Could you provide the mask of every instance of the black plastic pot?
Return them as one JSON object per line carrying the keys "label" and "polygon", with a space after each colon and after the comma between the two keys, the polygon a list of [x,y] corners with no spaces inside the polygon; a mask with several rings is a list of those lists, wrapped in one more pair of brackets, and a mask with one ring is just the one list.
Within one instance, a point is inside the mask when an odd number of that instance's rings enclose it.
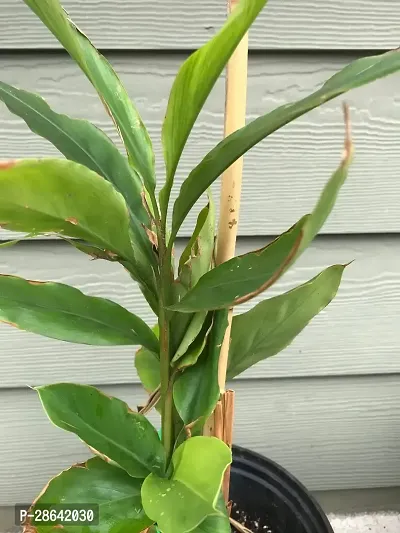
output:
{"label": "black plastic pot", "polygon": [[304,486],[283,468],[272,461],[256,453],[240,447],[233,446],[233,461],[231,473],[231,479],[230,498],[233,502],[232,517],[256,533],[334,533],[326,516],[318,504]]}

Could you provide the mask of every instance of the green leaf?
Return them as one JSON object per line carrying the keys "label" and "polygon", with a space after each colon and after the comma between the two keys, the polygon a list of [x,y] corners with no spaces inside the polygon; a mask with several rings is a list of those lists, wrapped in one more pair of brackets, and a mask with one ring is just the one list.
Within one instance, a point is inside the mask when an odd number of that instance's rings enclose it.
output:
{"label": "green leaf", "polygon": [[[100,175],[112,184],[124,197],[129,208],[132,221],[131,229],[132,242],[135,258],[133,273],[136,281],[141,281],[154,295],[155,289],[154,281],[150,275],[149,263],[156,267],[155,258],[149,241],[142,226],[150,224],[148,215],[144,207],[141,194],[143,188],[141,180],[137,173],[130,167],[127,158],[123,156],[109,138],[99,129],[87,121],[74,119],[64,115],[54,112],[40,96],[20,90],[0,82],[0,98],[6,105],[11,112],[21,117],[27,124],[33,132],[49,140],[67,159],[83,165]],[[83,246],[77,248],[83,251]],[[103,252],[103,256],[108,255]]]}
{"label": "green leaf", "polygon": [[239,256],[213,269],[202,277],[192,290],[185,294],[179,303],[171,306],[173,310],[186,313],[219,308],[239,304],[255,296],[273,284],[297,259],[310,243],[320,230],[331,212],[334,206],[340,190],[346,179],[352,159],[352,149],[350,136],[347,129],[346,134],[344,155],[339,166],[325,186],[311,214],[305,216],[287,232],[280,236],[268,246],[258,251]]}
{"label": "green leaf", "polygon": [[[349,126],[346,122],[346,134],[344,152],[340,165],[326,184],[311,214],[306,216],[302,231],[302,238],[299,246],[296,252],[285,267],[285,271],[295,262],[312,241],[323,226],[333,209],[340,190],[347,178],[349,168],[352,161],[353,150],[350,135]],[[348,109],[345,108],[345,115]]]}
{"label": "green leaf", "polygon": [[215,222],[215,207],[210,190],[208,193],[209,203],[199,214],[195,230],[191,238],[180,259],[179,268],[179,280],[187,290],[193,287],[204,274],[210,270],[212,264],[214,248]]}
{"label": "green leaf", "polygon": [[58,511],[67,507],[76,508],[80,505],[82,509],[87,509],[98,505],[98,523],[83,525],[73,524],[57,520],[50,525],[46,525],[42,522],[29,519],[27,525],[39,533],[47,533],[54,532],[57,527],[66,533],[107,533],[111,531],[121,533],[139,533],[153,523],[144,513],[141,502],[141,489],[142,481],[131,477],[124,470],[106,463],[99,458],[92,458],[85,463],[73,466],[59,474],[50,481],[31,508],[33,515],[36,508],[42,512],[45,509]]}
{"label": "green leaf", "polygon": [[58,0],[24,0],[27,6],[35,13],[57,38],[63,46],[69,53],[73,57],[77,57],[81,61],[83,61],[79,44],[76,39],[67,15]]}
{"label": "green leaf", "polygon": [[172,360],[172,364],[173,363],[180,359],[187,351],[189,347],[194,341],[201,331],[205,320],[208,313],[202,311],[194,314],[192,319],[178,348]]}
{"label": "green leaf", "polygon": [[165,185],[160,196],[162,213],[166,213],[170,194],[176,169],[184,147],[194,124],[207,98],[233,52],[259,13],[266,4],[267,0],[241,0],[237,5],[222,28],[209,42],[194,53],[184,62],[179,71],[172,87],[162,131],[162,137],[167,176]]}
{"label": "green leaf", "polygon": [[23,0],[42,21],[59,41],[81,68],[97,91],[107,110],[114,121],[119,132],[125,144],[131,164],[141,176],[147,189],[153,192],[155,187],[154,162],[154,156],[150,139],[146,129],[136,108],[130,99],[125,89],[110,64],[96,49],[89,40],[72,22],[58,0]]}
{"label": "green leaf", "polygon": [[185,533],[197,527],[209,516],[222,514],[217,505],[224,473],[232,459],[230,449],[220,440],[214,437],[200,437],[189,438],[174,452],[172,460],[174,471],[171,479],[163,479],[152,474],[145,479],[142,488],[142,501],[144,510],[149,517],[156,522],[163,533]]}
{"label": "green leaf", "polygon": [[251,148],[266,137],[298,117],[334,98],[352,89],[362,86],[400,70],[400,50],[396,49],[380,55],[358,59],[333,76],[317,91],[301,100],[281,106],[269,113],[258,118],[227,137],[208,153],[200,163],[191,172],[182,185],[173,210],[171,239],[174,240],[182,223],[190,210],[199,198],[222,173],[233,163]]}
{"label": "green leaf", "polygon": [[199,526],[191,531],[194,533],[231,533],[231,528],[229,518],[227,514],[227,510],[223,496],[220,494],[217,504],[217,509],[220,510],[220,514],[208,516]]}
{"label": "green leaf", "polygon": [[181,270],[183,266],[190,258],[192,254],[192,250],[197,238],[198,238],[199,234],[205,223],[209,212],[209,205],[207,205],[199,213],[194,231],[188,243],[182,253],[179,262],[179,270]]}
{"label": "green leaf", "polygon": [[129,345],[142,344],[153,350],[158,350],[158,339],[147,325],[141,319],[113,301],[101,298],[88,296],[77,289],[60,283],[32,281],[17,277],[4,275],[0,275],[0,322],[6,322],[18,328],[52,338],[75,343],[94,345]]}
{"label": "green leaf", "polygon": [[302,241],[296,254],[292,261],[293,262],[299,257],[302,252],[306,249],[323,226],[328,217],[332,211],[341,188],[347,178],[349,167],[352,161],[352,150],[350,146],[345,149],[344,156],[337,170],[332,175],[330,179],[326,184],[311,214],[307,219],[304,225]]}
{"label": "green leaf", "polygon": [[89,122],[84,120],[72,119],[66,115],[55,113],[41,96],[17,89],[0,81],[0,98],[12,113],[22,118],[33,132],[51,142],[67,159],[83,165],[100,175],[115,186],[118,191],[122,194],[131,210],[141,222],[148,224],[148,217],[144,208],[141,197],[142,185],[139,177],[129,165],[127,160],[107,136],[99,129]]}
{"label": "green leaf", "polygon": [[[74,119],[62,114],[55,113],[42,98],[34,94],[14,88],[6,84],[0,82],[0,98],[5,103],[9,110],[23,119],[33,132],[49,140],[67,159],[83,165],[97,173],[111,183],[124,197],[130,210],[131,222],[131,234],[132,246],[135,259],[130,270],[135,280],[141,283],[151,294],[149,299],[152,306],[156,291],[153,272],[149,265],[156,269],[157,265],[151,244],[142,225],[150,226],[149,218],[142,201],[142,182],[135,170],[130,167],[127,158],[123,156],[109,138],[99,129],[87,121]],[[109,259],[106,252],[101,252],[95,256]],[[75,246],[85,253],[84,246]]]}
{"label": "green leaf", "polygon": [[[160,385],[160,373],[159,350],[153,352],[143,347],[142,347],[136,352],[134,361],[137,372],[144,387],[149,394],[153,393]],[[157,322],[152,328],[152,331],[158,340],[159,338],[159,326]]]}
{"label": "green leaf", "polygon": [[145,348],[140,348],[135,355],[135,366],[140,379],[147,392],[151,393],[155,391],[160,384],[160,363],[158,354]]}
{"label": "green leaf", "polygon": [[206,349],[195,365],[188,368],[175,381],[173,393],[175,406],[181,418],[185,424],[189,424],[201,418],[204,419],[211,415],[219,398],[220,392],[218,381],[218,364],[221,346],[225,333],[228,322],[227,317],[229,312],[225,309],[214,313],[213,326],[208,340]]}
{"label": "green leaf", "polygon": [[151,472],[156,473],[162,477],[165,473],[165,452],[155,429],[145,417],[130,410],[127,404],[119,399],[107,396],[94,387],[67,383],[36,387],[43,406],[50,420],[57,426],[67,431],[75,433],[78,437],[103,456],[107,457],[116,463],[133,477],[138,478],[144,478]]}
{"label": "green leaf", "polygon": [[[215,215],[215,209],[210,190],[208,191],[209,203],[199,214],[196,226],[192,236],[182,254],[180,259],[178,272],[179,276],[173,286],[174,296],[173,302],[178,302],[187,291],[190,288],[198,281],[203,274],[209,270],[211,266],[214,247]],[[171,349],[184,354],[189,343],[193,342],[196,328],[201,328],[206,314],[191,315],[189,314],[183,317],[181,313],[172,313],[171,318]]]}
{"label": "green leaf", "polygon": [[308,217],[303,217],[298,223],[267,246],[259,250],[236,257],[218,266],[207,273],[202,277],[192,290],[188,292],[178,304],[173,305],[171,309],[185,313],[224,308],[241,303],[242,298],[247,298],[255,293],[265,289],[273,284],[279,277],[290,260],[297,251],[302,238],[302,229]]}
{"label": "green leaf", "polygon": [[85,240],[126,260],[134,260],[129,233],[129,217],[124,199],[111,185],[94,172],[74,162],[58,159],[26,160],[18,162],[12,162],[0,169],[0,224],[4,229],[25,232],[45,233],[50,232]]}
{"label": "green leaf", "polygon": [[172,360],[172,364],[176,363],[175,364],[176,368],[181,369],[186,368],[195,364],[203,352],[206,346],[207,341],[212,327],[212,315],[210,314],[205,321],[201,330],[199,334],[188,348],[186,352],[176,360]]}
{"label": "green leaf", "polygon": [[233,378],[258,362],[274,355],[285,349],[307,325],[309,321],[328,305],[335,296],[339,286],[345,266],[341,265],[335,265],[328,268],[306,283],[286,293],[261,302],[249,311],[233,318],[230,349],[229,348],[228,380]]}

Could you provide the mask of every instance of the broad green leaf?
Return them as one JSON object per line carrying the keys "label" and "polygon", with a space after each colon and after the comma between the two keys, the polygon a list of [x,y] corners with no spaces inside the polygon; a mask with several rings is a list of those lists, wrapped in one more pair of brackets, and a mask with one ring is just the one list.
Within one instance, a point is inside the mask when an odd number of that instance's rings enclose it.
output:
{"label": "broad green leaf", "polygon": [[211,270],[202,277],[192,290],[187,293],[179,303],[170,308],[183,313],[225,308],[240,303],[243,297],[248,297],[272,285],[279,277],[298,249],[303,235],[302,230],[307,217],[303,217],[298,223],[267,246],[259,250],[235,257]]}
{"label": "broad green leaf", "polygon": [[140,379],[147,392],[151,393],[155,391],[160,384],[160,363],[158,354],[142,347],[135,353],[135,366]]}
{"label": "broad green leaf", "polygon": [[221,30],[205,45],[190,56],[180,68],[171,90],[165,119],[162,131],[162,137],[166,167],[166,182],[160,196],[162,212],[166,213],[170,194],[176,169],[183,150],[192,128],[207,98],[233,52],[259,13],[266,4],[267,0],[240,0]]}
{"label": "broad green leaf", "polygon": [[148,217],[143,205],[141,196],[142,186],[139,176],[130,167],[127,160],[107,136],[103,132],[88,121],[70,118],[66,115],[55,113],[41,96],[21,90],[0,82],[0,98],[12,113],[22,118],[33,132],[49,141],[68,159],[87,167],[111,182],[124,197],[128,205],[137,218],[143,223],[148,224]]}
{"label": "broad green leaf", "polygon": [[130,410],[127,404],[119,399],[107,396],[94,387],[67,383],[62,383],[46,386],[36,387],[43,406],[50,420],[57,426],[67,431],[75,433],[81,439],[100,454],[109,458],[116,463],[133,477],[138,478],[144,478],[151,472],[163,476],[165,472],[165,453],[156,431],[147,418]]}
{"label": "broad green leaf", "polygon": [[213,258],[215,229],[215,208],[210,191],[208,192],[209,202],[207,206],[200,212],[194,233],[183,253],[180,259],[179,270],[179,280],[186,289],[192,288],[204,274],[210,270]]}
{"label": "broad green leaf", "polygon": [[77,289],[61,283],[32,281],[17,277],[4,275],[0,275],[0,322],[5,322],[21,329],[56,339],[76,343],[94,345],[129,345],[142,344],[153,350],[158,351],[158,339],[147,325],[141,319],[113,301],[102,298],[87,296]]}
{"label": "broad green leaf", "polygon": [[225,333],[228,322],[227,317],[228,311],[225,309],[214,313],[213,326],[208,340],[206,349],[195,365],[185,370],[176,380],[173,393],[175,406],[181,418],[185,424],[189,424],[200,419],[204,419],[211,415],[219,398],[220,392],[218,381],[218,364],[221,346]]}
{"label": "broad green leaf", "polygon": [[74,524],[57,520],[51,524],[46,525],[42,522],[29,519],[27,525],[33,528],[38,533],[50,533],[59,528],[66,533],[108,533],[112,531],[120,533],[139,533],[153,523],[144,513],[141,501],[141,489],[142,481],[131,477],[122,469],[108,464],[99,458],[92,458],[85,463],[73,466],[59,474],[50,481],[31,508],[33,514],[36,508],[41,510],[45,509],[58,511],[69,506],[73,509],[79,506],[83,509],[93,508],[97,510],[97,523],[82,525]]}
{"label": "broad green leaf", "polygon": [[142,501],[144,510],[149,517],[156,522],[163,533],[186,533],[197,527],[209,516],[222,514],[217,505],[224,473],[232,459],[230,449],[220,440],[214,437],[204,437],[200,436],[190,438],[177,448],[173,455],[172,461],[174,469],[171,479],[163,479],[153,474],[149,475],[145,480],[142,486]]}
{"label": "broad green leaf", "polygon": [[[47,139],[68,159],[85,166],[103,177],[112,184],[124,197],[130,210],[132,244],[135,260],[132,270],[136,281],[142,282],[150,292],[155,293],[155,283],[150,274],[149,263],[156,267],[156,263],[152,248],[141,224],[149,225],[149,218],[142,202],[142,191],[143,187],[139,176],[129,165],[127,158],[123,156],[109,138],[99,129],[85,120],[79,120],[54,112],[40,96],[20,90],[0,82],[0,98],[6,105],[11,112],[21,117],[27,124],[33,132]],[[83,252],[83,246],[75,246]]]}
{"label": "broad green leaf", "polygon": [[0,168],[0,226],[8,230],[41,233],[52,232],[87,241],[127,261],[134,260],[129,233],[129,217],[124,199],[110,184],[94,172],[74,162],[58,159],[46,159],[42,160],[27,160],[12,162]]}
{"label": "broad green leaf", "polygon": [[191,320],[184,336],[172,360],[172,363],[176,362],[179,359],[186,353],[189,347],[194,341],[199,334],[202,329],[205,320],[208,312],[202,311],[194,314],[192,320]]}
{"label": "broad green leaf", "polygon": [[380,55],[358,59],[333,76],[317,91],[301,100],[281,106],[269,113],[256,119],[227,137],[208,153],[200,163],[191,172],[182,185],[173,210],[171,239],[174,240],[181,225],[191,208],[201,196],[220,175],[233,163],[251,148],[266,137],[298,117],[334,98],[352,89],[362,86],[400,70],[400,50],[396,49]]}
{"label": "broad green leaf", "polygon": [[136,108],[130,99],[124,87],[109,63],[96,49],[89,40],[72,22],[58,0],[23,0],[42,21],[59,41],[84,72],[96,90],[113,120],[125,144],[131,164],[141,176],[147,189],[153,192],[155,187],[154,158],[151,142],[146,129]]}
{"label": "broad green leaf", "polygon": [[328,268],[306,283],[284,294],[263,301],[247,312],[233,318],[230,349],[229,350],[228,379],[232,379],[256,363],[278,353],[288,346],[307,325],[309,321],[328,305],[335,296],[339,286],[345,265],[335,265]]}

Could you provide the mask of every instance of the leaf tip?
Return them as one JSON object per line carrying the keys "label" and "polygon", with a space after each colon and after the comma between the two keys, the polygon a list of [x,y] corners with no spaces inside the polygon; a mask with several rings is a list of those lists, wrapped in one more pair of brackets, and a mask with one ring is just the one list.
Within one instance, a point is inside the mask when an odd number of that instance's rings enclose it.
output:
{"label": "leaf tip", "polygon": [[342,156],[342,160],[344,164],[349,164],[353,155],[354,150],[353,141],[352,143],[351,125],[350,110],[349,106],[347,102],[343,102],[343,109],[345,129],[345,133],[344,148]]}
{"label": "leaf tip", "polygon": [[349,262],[342,265],[344,270],[346,268],[349,266],[356,261],[355,260],[354,258],[353,260],[349,261]]}

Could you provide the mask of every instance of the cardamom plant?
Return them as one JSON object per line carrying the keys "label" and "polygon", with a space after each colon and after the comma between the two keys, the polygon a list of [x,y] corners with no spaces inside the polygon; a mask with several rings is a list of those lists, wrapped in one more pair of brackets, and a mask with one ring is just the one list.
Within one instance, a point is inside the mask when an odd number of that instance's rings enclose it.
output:
{"label": "cardamom plant", "polygon": [[[89,122],[54,112],[41,97],[0,82],[0,98],[11,112],[23,119],[32,131],[52,143],[65,158],[4,161],[0,169],[0,227],[34,236],[49,234],[62,238],[85,255],[120,264],[128,274],[127,282],[137,283],[158,321],[152,326],[111,300],[90,296],[62,283],[32,281],[13,276],[0,275],[0,320],[24,330],[71,343],[95,345],[141,345],[134,362],[145,389],[150,393],[149,402],[140,412],[131,410],[123,401],[107,396],[92,386],[64,383],[35,387],[44,409],[53,424],[76,435],[88,445],[94,456],[85,463],[73,466],[50,481],[31,507],[71,504],[97,504],[100,513],[99,524],[69,525],[56,515],[51,523],[28,521],[27,529],[43,533],[60,524],[66,533],[138,533],[153,526],[163,533],[229,533],[231,527],[221,492],[222,478],[232,459],[229,447],[217,438],[203,436],[203,427],[219,399],[217,367],[229,309],[238,305],[239,313],[233,317],[228,369],[229,379],[284,349],[335,296],[346,265],[333,265],[296,289],[265,300],[240,315],[240,305],[267,290],[293,265],[323,226],[346,179],[352,156],[351,140],[347,136],[343,158],[323,189],[315,208],[265,247],[214,266],[215,210],[209,188],[228,167],[260,141],[307,112],[344,93],[400,70],[400,50],[355,60],[307,97],[278,107],[225,138],[206,155],[185,178],[175,201],[170,200],[177,167],[193,126],[213,86],[241,40],[268,0],[242,0],[217,34],[183,63],[172,86],[162,130],[166,174],[161,183],[156,180],[152,143],[144,123],[113,68],[73,22],[57,0],[24,0],[64,47],[95,88],[126,148],[124,155],[102,131]],[[208,196],[208,203],[199,213],[193,234],[175,266],[174,245],[181,226],[199,199]],[[153,405],[161,412],[161,437],[145,415]]]}

